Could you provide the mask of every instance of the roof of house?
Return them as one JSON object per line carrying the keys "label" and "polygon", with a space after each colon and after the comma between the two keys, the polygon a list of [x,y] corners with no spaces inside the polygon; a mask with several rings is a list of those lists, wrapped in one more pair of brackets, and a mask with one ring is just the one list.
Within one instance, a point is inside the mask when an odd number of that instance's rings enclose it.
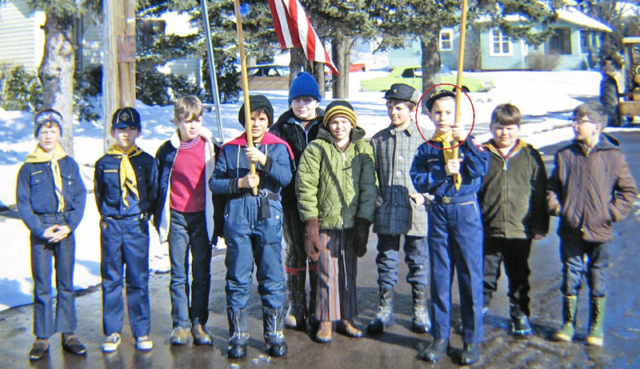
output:
{"label": "roof of house", "polygon": [[568,7],[570,8],[557,9],[558,19],[563,21],[581,26],[606,32],[613,32],[613,29],[601,22],[581,12],[577,8]]}
{"label": "roof of house", "polygon": [[[612,28],[601,22],[583,13],[577,9],[572,7],[567,7],[562,9],[557,9],[558,19],[576,25],[605,32],[613,32]],[[525,22],[529,21],[528,18],[519,14],[509,14],[504,17],[507,22]],[[487,16],[480,16],[476,22],[480,23],[490,22],[490,18]]]}

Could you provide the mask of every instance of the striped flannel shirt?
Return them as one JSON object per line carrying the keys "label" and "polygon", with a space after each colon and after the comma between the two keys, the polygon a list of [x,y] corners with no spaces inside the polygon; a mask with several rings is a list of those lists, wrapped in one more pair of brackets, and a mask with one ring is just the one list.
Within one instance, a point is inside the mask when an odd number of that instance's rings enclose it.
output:
{"label": "striped flannel shirt", "polygon": [[[425,142],[414,123],[411,123],[407,129],[400,131],[392,125],[375,134],[370,141],[374,151],[375,165],[379,183],[379,195],[383,200],[382,206],[376,209],[374,231],[379,234],[419,236],[427,236],[427,215],[425,205],[419,206],[409,199],[409,194],[418,192],[415,188],[410,177],[409,172],[418,147]],[[432,132],[421,131],[429,138]]]}

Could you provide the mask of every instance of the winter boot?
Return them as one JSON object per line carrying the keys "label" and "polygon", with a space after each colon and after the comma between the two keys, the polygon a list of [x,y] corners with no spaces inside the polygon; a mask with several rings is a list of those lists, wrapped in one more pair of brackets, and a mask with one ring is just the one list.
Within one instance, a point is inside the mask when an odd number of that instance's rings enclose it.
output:
{"label": "winter boot", "polygon": [[298,274],[288,275],[287,281],[289,306],[286,317],[284,321],[284,326],[288,328],[305,331],[306,330],[305,317],[307,316],[305,282],[305,273],[296,273]]}
{"label": "winter boot", "polygon": [[556,340],[569,342],[573,339],[575,332],[575,327],[577,307],[577,296],[564,296],[563,305],[563,318],[564,324],[562,328],[555,333],[554,337]]}
{"label": "winter boot", "polygon": [[316,299],[318,278],[317,267],[317,263],[309,263],[309,282],[310,286],[309,301],[309,305],[307,319],[308,323],[313,329],[317,329],[320,323],[315,315],[317,298]]}
{"label": "winter boot", "polygon": [[367,326],[367,332],[370,334],[379,334],[383,332],[385,327],[390,326],[394,324],[393,307],[393,289],[388,287],[380,286],[380,303],[378,312],[375,317]]}
{"label": "winter boot", "polygon": [[262,310],[263,312],[263,320],[264,338],[267,348],[267,352],[269,356],[280,357],[284,356],[288,353],[288,349],[283,332],[284,326],[284,308],[274,309],[263,306]]}
{"label": "winter boot", "polygon": [[228,307],[227,312],[229,327],[229,338],[227,350],[227,356],[230,358],[242,358],[246,356],[249,336],[248,327],[248,319],[247,312],[244,308],[234,312]]}
{"label": "winter boot", "polygon": [[604,330],[604,321],[606,300],[606,296],[601,297],[591,297],[590,306],[590,318],[589,331],[588,336],[586,341],[588,345],[595,346],[603,346]]}
{"label": "winter boot", "polygon": [[512,302],[510,305],[510,316],[511,320],[510,327],[510,333],[515,336],[526,336],[532,334],[532,330],[527,313],[522,310],[518,303]]}
{"label": "winter boot", "polygon": [[431,327],[431,322],[427,306],[426,289],[426,285],[412,285],[413,309],[412,328],[414,332],[419,333],[428,333]]}

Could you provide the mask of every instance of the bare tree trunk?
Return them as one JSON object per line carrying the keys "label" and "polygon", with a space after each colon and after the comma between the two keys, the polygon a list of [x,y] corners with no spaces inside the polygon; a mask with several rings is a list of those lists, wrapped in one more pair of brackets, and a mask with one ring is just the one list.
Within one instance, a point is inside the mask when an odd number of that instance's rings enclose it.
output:
{"label": "bare tree trunk", "polygon": [[[433,30],[434,33],[426,33],[420,36],[422,55],[422,60],[423,80],[422,84],[423,88],[423,92],[428,90],[441,82],[440,78],[441,62],[438,46],[438,39],[432,35],[439,35],[439,30]],[[434,90],[430,91],[430,95],[434,93]]]}
{"label": "bare tree trunk", "polygon": [[290,68],[290,85],[296,77],[298,73],[303,69],[307,72],[309,69],[307,60],[303,50],[301,47],[295,47],[291,49],[290,54],[291,57],[289,66]]}
{"label": "bare tree trunk", "polygon": [[46,14],[47,19],[44,26],[45,36],[45,43],[43,59],[39,69],[39,75],[43,88],[43,94],[44,106],[59,111],[63,117],[63,134],[61,143],[67,154],[73,157],[73,122],[74,118],[73,109],[73,93],[75,62],[75,51],[73,25],[73,18],[59,16],[53,12]]}
{"label": "bare tree trunk", "polygon": [[349,98],[349,77],[350,55],[350,49],[351,43],[348,38],[338,33],[332,40],[332,57],[336,66],[340,73],[338,76],[334,75],[333,78],[333,99],[345,99]]}
{"label": "bare tree trunk", "polygon": [[326,87],[325,78],[325,66],[323,63],[315,62],[313,63],[314,69],[314,73],[313,73],[319,86],[320,96],[324,99],[326,94],[326,90],[325,85]]}

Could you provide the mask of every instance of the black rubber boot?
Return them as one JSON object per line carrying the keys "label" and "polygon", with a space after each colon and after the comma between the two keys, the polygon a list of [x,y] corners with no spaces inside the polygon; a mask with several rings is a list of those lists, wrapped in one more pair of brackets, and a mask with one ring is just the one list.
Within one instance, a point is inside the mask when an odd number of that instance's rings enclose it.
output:
{"label": "black rubber boot", "polygon": [[436,339],[422,352],[422,359],[426,361],[435,362],[442,358],[446,354],[449,347],[449,339]]}
{"label": "black rubber boot", "polygon": [[425,285],[412,285],[413,309],[412,328],[414,332],[419,333],[427,333],[431,328],[431,322],[427,306],[426,289]]}
{"label": "black rubber boot", "polygon": [[263,319],[264,337],[267,347],[267,352],[269,356],[280,357],[285,356],[288,352],[288,347],[286,343],[283,331],[284,327],[284,308],[276,309],[269,308],[263,306],[262,310],[263,312]]}
{"label": "black rubber boot", "polygon": [[246,309],[241,309],[235,312],[228,308],[227,313],[229,325],[229,338],[227,350],[227,354],[228,358],[242,358],[246,356],[247,352],[247,346],[249,337],[248,328],[248,320]]}
{"label": "black rubber boot", "polygon": [[379,334],[383,332],[385,327],[388,327],[394,324],[393,307],[393,289],[388,287],[384,287],[380,286],[380,303],[378,312],[373,320],[368,324],[366,329],[369,334]]}
{"label": "black rubber boot", "polygon": [[510,316],[511,320],[510,325],[510,334],[517,336],[527,336],[532,334],[532,328],[529,321],[528,315],[517,303],[513,302],[510,305]]}
{"label": "black rubber boot", "polygon": [[480,343],[466,343],[465,341],[464,345],[460,360],[461,365],[470,365],[478,361],[480,357]]}
{"label": "black rubber boot", "polygon": [[305,331],[306,329],[306,322],[305,320],[307,316],[306,297],[305,284],[305,273],[298,273],[294,275],[288,275],[287,281],[288,295],[288,309],[284,323],[284,325],[288,328]]}

